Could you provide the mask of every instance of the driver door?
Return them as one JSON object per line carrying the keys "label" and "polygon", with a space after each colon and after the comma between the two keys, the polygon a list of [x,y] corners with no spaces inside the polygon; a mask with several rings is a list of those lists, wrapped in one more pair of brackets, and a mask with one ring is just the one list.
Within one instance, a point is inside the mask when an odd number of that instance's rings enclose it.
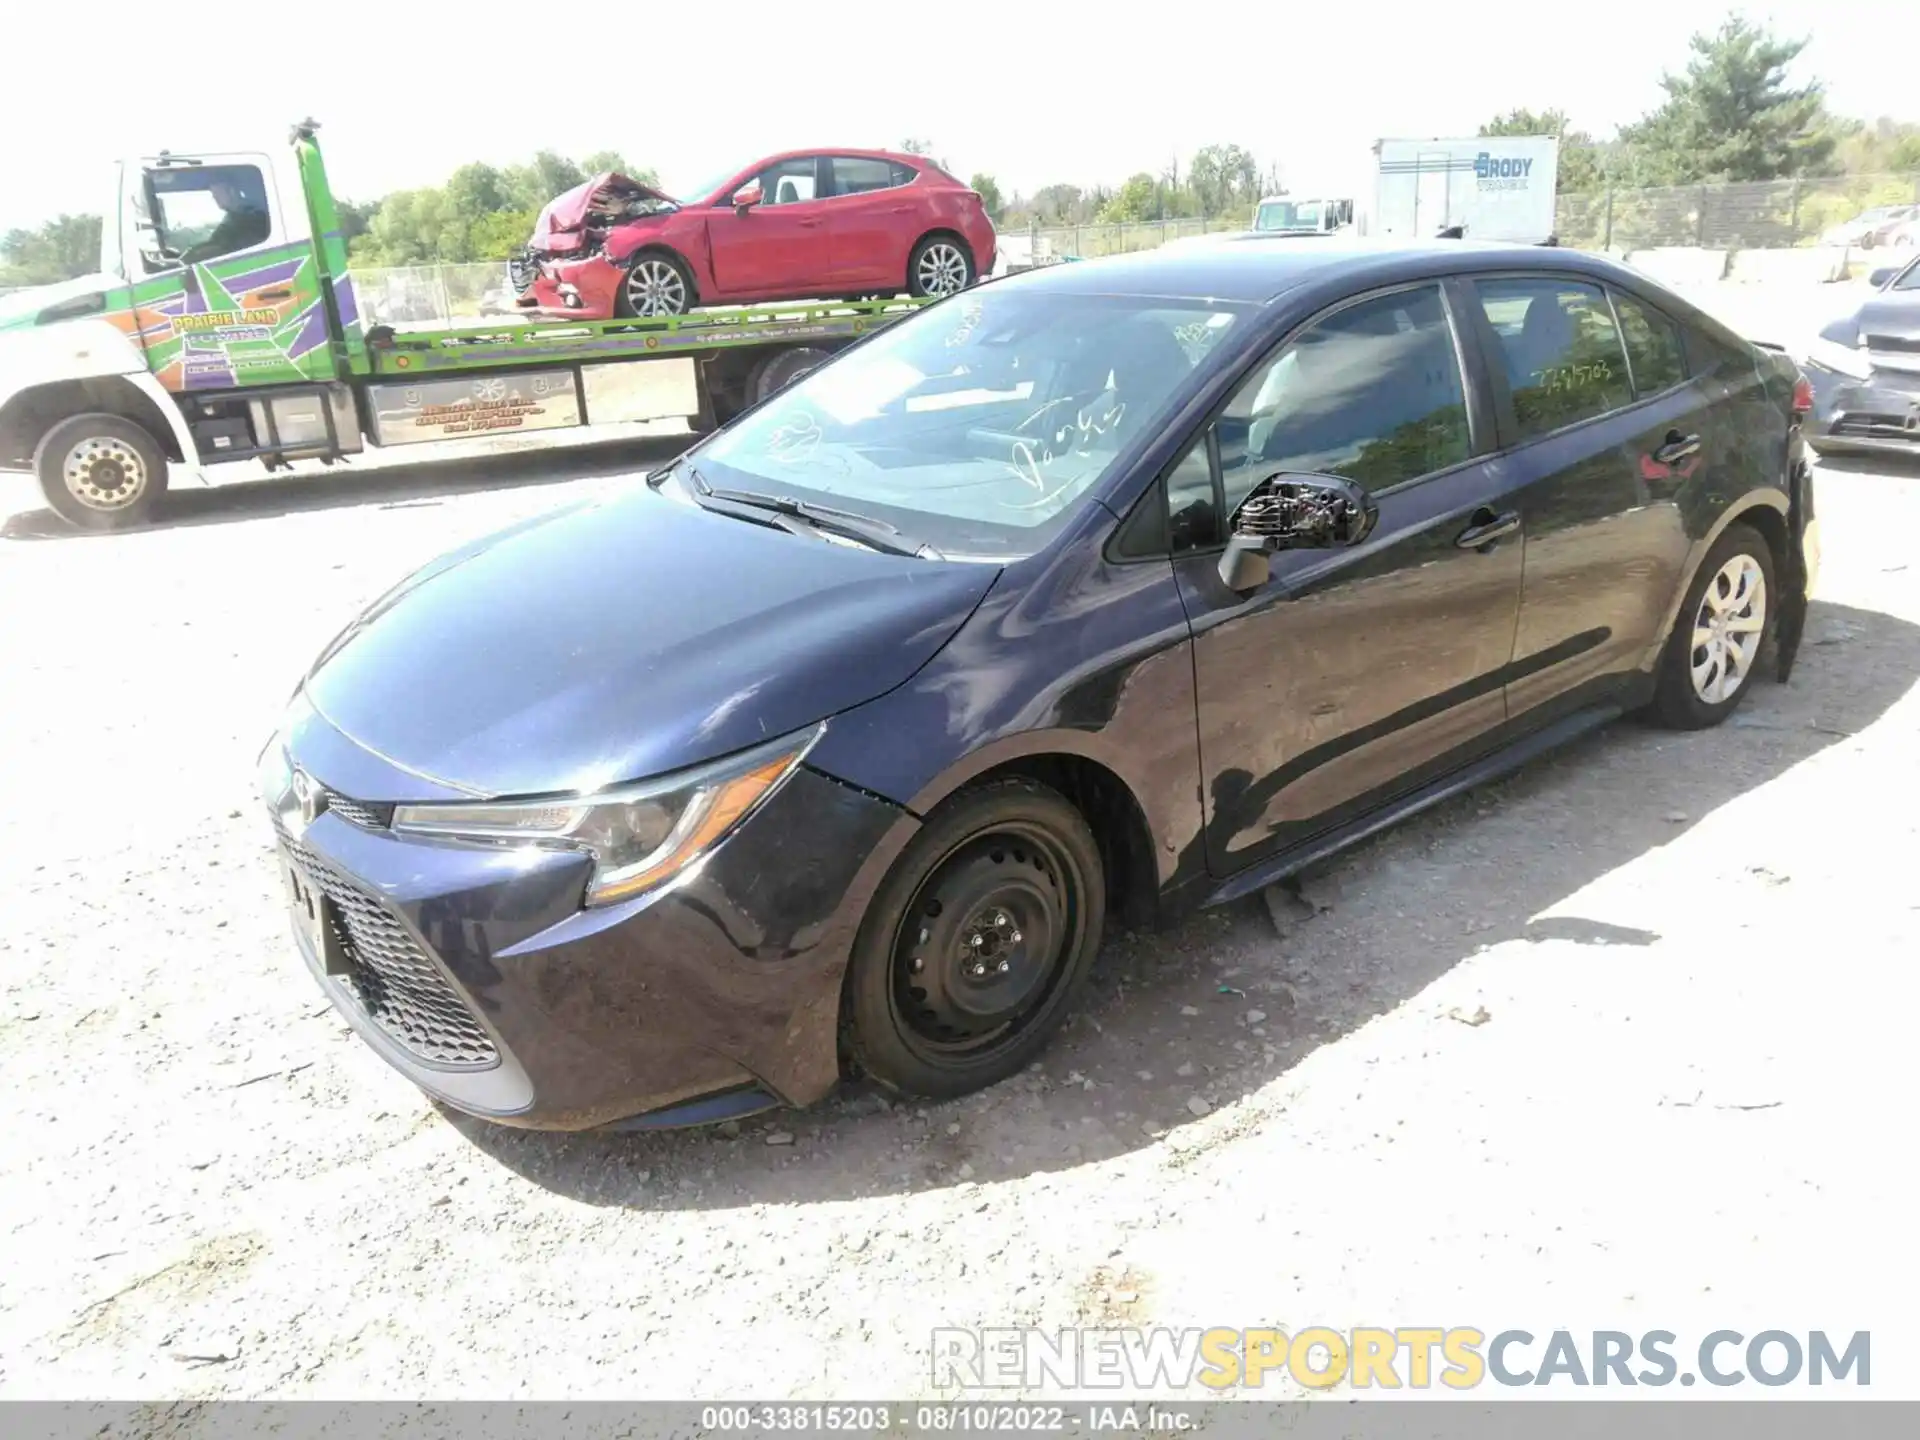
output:
{"label": "driver door", "polygon": [[[336,374],[330,332],[321,300],[321,276],[301,193],[280,195],[271,158],[261,153],[155,157],[127,163],[122,170],[121,250],[127,278],[133,285],[134,308],[126,320],[161,385],[173,391],[210,390],[329,379]],[[247,213],[244,223],[229,226],[240,242],[208,251],[229,212],[215,198],[221,188]]]}
{"label": "driver door", "polygon": [[834,255],[823,158],[810,156],[783,161],[764,170],[757,181],[763,195],[760,203],[739,211],[728,197],[714,207],[708,224],[714,274],[722,294],[711,299],[799,298],[819,296],[832,285]]}
{"label": "driver door", "polygon": [[[1168,481],[1169,520],[1179,584],[1193,631],[1201,759],[1209,785],[1206,828],[1209,868],[1223,876],[1355,818],[1496,744],[1505,719],[1504,670],[1511,656],[1522,581],[1522,540],[1497,463],[1482,458],[1493,444],[1489,411],[1470,393],[1462,363],[1472,335],[1439,284],[1429,283],[1363,297],[1320,317],[1257,369]],[[1230,590],[1218,572],[1225,519],[1259,482],[1281,471],[1337,474],[1360,484],[1380,509],[1373,534],[1354,549],[1285,551],[1274,557],[1269,581],[1249,595]]]}

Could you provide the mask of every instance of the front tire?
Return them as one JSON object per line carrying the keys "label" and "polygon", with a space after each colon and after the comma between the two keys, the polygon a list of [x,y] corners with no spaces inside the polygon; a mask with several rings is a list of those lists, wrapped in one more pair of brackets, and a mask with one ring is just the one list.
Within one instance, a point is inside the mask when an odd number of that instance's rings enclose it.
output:
{"label": "front tire", "polygon": [[865,1074],[890,1089],[917,1097],[941,1099],[963,1095],[1006,1079],[1028,1065],[1062,1022],[1084,984],[1100,942],[1107,893],[1098,846],[1082,814],[1059,793],[1027,779],[1008,779],[963,792],[938,809],[904,851],[876,894],[855,945],[848,978],[846,1009],[852,1059]]}
{"label": "front tire", "polygon": [[696,304],[697,298],[692,276],[678,258],[662,250],[641,250],[631,257],[616,297],[616,314],[621,318],[664,318],[688,313]]}
{"label": "front tire", "polygon": [[1773,555],[1764,537],[1746,523],[1735,522],[1715,542],[1688,591],[1661,661],[1651,716],[1671,729],[1699,729],[1717,725],[1733,712],[1752,685],[1772,616],[1775,581]]}
{"label": "front tire", "polygon": [[123,416],[102,412],[77,415],[51,428],[41,439],[34,453],[34,467],[46,502],[60,517],[80,529],[106,532],[139,524],[153,516],[167,487],[167,458],[157,440],[140,424]]}
{"label": "front tire", "polygon": [[911,295],[923,298],[943,297],[957,292],[974,283],[977,272],[972,254],[964,242],[952,234],[937,233],[925,237],[916,245],[909,259],[908,286]]}

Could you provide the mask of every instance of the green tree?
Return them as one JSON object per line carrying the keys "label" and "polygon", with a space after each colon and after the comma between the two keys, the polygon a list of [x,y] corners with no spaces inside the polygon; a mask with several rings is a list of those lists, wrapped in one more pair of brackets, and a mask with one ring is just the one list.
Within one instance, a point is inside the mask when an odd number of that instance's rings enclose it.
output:
{"label": "green tree", "polygon": [[1537,113],[1526,109],[1516,109],[1480,126],[1480,136],[1554,136],[1560,141],[1556,193],[1575,194],[1587,193],[1605,188],[1600,149],[1588,132],[1571,128],[1566,114],[1556,108]]}
{"label": "green tree", "polygon": [[1694,34],[1690,42],[1693,54],[1683,74],[1662,77],[1667,100],[1657,109],[1620,132],[1629,150],[1634,178],[1641,183],[1664,184],[1764,180],[1817,173],[1831,160],[1836,143],[1818,80],[1796,87],[1788,84],[1787,70],[1803,51],[1807,41],[1783,39],[1739,16],[1732,16],[1714,32]]}
{"label": "green tree", "polygon": [[0,288],[29,287],[59,282],[96,272],[100,263],[101,220],[99,216],[63,214],[33,230],[15,229],[0,237]]}
{"label": "green tree", "polygon": [[1158,218],[1160,196],[1157,182],[1151,174],[1140,172],[1130,177],[1113,197],[1103,205],[1097,215],[1101,223],[1136,223]]}
{"label": "green tree", "polygon": [[489,261],[504,260],[528,243],[538,212],[526,210],[498,210],[483,216],[472,223],[468,231],[469,259],[473,261]]}
{"label": "green tree", "polygon": [[1197,152],[1188,168],[1188,184],[1201,216],[1214,217],[1255,202],[1259,199],[1260,170],[1252,155],[1239,145],[1209,145]]}
{"label": "green tree", "polygon": [[1006,212],[1006,203],[996,180],[992,175],[977,171],[969,182],[969,187],[980,195],[984,207],[988,215],[997,225]]}

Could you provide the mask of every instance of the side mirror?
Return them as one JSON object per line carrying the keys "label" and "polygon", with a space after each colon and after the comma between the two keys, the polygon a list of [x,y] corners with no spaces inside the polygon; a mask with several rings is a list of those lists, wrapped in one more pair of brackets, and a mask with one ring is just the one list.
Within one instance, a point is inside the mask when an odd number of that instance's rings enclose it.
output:
{"label": "side mirror", "polygon": [[1218,566],[1222,581],[1238,594],[1251,594],[1270,580],[1270,555],[1281,550],[1346,548],[1362,543],[1372,532],[1378,520],[1378,508],[1359,485],[1341,477],[1280,472],[1259,483],[1232,515],[1228,544]]}
{"label": "side mirror", "polygon": [[1890,266],[1876,269],[1871,272],[1868,277],[1868,284],[1876,290],[1883,288],[1893,279],[1899,268]]}
{"label": "side mirror", "polygon": [[731,199],[737,213],[743,213],[750,208],[761,204],[764,198],[762,188],[756,183],[751,183],[737,190]]}

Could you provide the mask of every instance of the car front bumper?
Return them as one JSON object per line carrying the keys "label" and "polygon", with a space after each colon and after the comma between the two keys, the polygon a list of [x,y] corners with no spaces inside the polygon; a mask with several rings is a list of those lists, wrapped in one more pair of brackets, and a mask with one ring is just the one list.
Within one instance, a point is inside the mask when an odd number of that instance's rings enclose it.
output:
{"label": "car front bumper", "polygon": [[1814,389],[1815,407],[1807,432],[1809,441],[1821,453],[1886,453],[1910,455],[1920,453],[1920,371],[1899,371],[1876,367],[1868,379],[1860,380],[1813,363],[1802,366]]}
{"label": "car front bumper", "polygon": [[[297,947],[334,1006],[369,1046],[431,1096],[467,1114],[527,1128],[578,1130],[616,1124],[701,1123],[780,1104],[806,1105],[824,1096],[837,1082],[841,979],[872,884],[917,822],[896,807],[803,766],[741,827],[676,882],[618,905],[586,910],[581,901],[591,862],[580,852],[425,841],[345,817],[380,820],[381,809],[336,797],[305,824],[269,802],[293,905]],[[302,922],[302,896],[324,896],[321,925]]]}
{"label": "car front bumper", "polygon": [[583,257],[563,259],[538,259],[533,262],[531,280],[515,301],[518,312],[539,317],[581,320],[613,318],[624,272],[603,255],[594,254]]}

